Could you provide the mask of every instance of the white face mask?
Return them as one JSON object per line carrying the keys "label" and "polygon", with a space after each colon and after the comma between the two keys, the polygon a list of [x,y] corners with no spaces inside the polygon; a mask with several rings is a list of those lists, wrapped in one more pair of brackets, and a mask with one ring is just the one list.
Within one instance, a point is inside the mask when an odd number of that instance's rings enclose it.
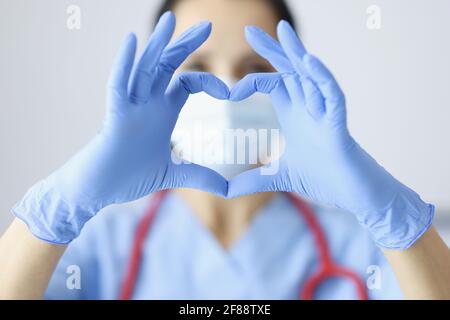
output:
{"label": "white face mask", "polygon": [[262,94],[256,94],[245,100],[236,102],[218,100],[204,93],[200,93],[191,96],[183,108],[172,136],[173,151],[180,158],[212,169],[228,179],[250,169],[266,164],[279,157],[282,151],[282,139],[280,131],[280,127],[269,97]]}

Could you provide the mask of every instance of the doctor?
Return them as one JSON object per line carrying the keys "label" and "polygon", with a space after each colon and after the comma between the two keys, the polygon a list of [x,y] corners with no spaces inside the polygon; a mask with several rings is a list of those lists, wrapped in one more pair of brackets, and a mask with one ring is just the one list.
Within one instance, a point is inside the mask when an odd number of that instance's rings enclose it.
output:
{"label": "doctor", "polygon": [[[16,218],[0,240],[0,297],[7,299],[25,298],[76,299],[298,299],[376,299],[403,298],[450,299],[450,253],[432,225],[434,208],[393,177],[360,147],[347,130],[344,95],[333,76],[318,58],[308,53],[292,28],[293,20],[283,1],[257,0],[181,0],[165,2],[161,11],[173,11],[162,15],[140,58],[135,61],[136,39],[134,35],[126,36],[115,62],[108,85],[106,117],[100,131],[87,145],[63,166],[31,188],[12,210]],[[279,158],[271,160],[278,170],[267,175],[253,164],[228,164],[180,161],[196,141],[184,141],[182,132],[189,132],[193,113],[201,122],[223,128],[281,128],[285,147]],[[267,163],[266,159],[258,159],[258,163]],[[80,281],[71,282],[77,274]]]}

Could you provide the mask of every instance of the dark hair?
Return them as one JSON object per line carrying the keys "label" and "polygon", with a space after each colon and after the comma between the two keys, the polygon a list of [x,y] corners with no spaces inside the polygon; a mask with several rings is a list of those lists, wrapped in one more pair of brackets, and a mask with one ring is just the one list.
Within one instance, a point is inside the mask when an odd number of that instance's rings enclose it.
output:
{"label": "dark hair", "polygon": [[[295,20],[290,9],[289,8],[285,0],[264,0],[270,6],[271,6],[278,16],[280,20],[285,20],[291,24],[295,29],[296,25]],[[174,6],[181,0],[163,0],[161,6],[157,12],[157,16],[155,20],[156,21],[160,20],[159,19],[166,11],[173,10]]]}

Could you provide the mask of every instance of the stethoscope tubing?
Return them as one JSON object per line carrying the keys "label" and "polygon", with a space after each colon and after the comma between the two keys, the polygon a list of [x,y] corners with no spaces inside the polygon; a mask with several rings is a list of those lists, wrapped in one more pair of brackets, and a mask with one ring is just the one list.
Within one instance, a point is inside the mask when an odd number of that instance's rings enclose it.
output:
{"label": "stethoscope tubing", "polygon": [[[312,233],[319,257],[319,266],[312,276],[306,280],[300,293],[299,298],[305,300],[312,300],[316,291],[321,284],[332,278],[344,278],[350,281],[354,284],[359,300],[368,300],[368,294],[364,282],[360,276],[348,268],[340,266],[332,259],[325,235],[311,207],[305,201],[293,194],[286,193],[287,197],[295,207],[300,215],[304,218],[308,227]],[[166,197],[169,191],[165,190],[155,194],[146,212],[137,227],[131,252],[131,255],[122,284],[119,295],[119,299],[124,300],[128,300],[132,298],[139,274],[142,254],[143,250],[143,246],[153,224],[156,215],[163,201]]]}

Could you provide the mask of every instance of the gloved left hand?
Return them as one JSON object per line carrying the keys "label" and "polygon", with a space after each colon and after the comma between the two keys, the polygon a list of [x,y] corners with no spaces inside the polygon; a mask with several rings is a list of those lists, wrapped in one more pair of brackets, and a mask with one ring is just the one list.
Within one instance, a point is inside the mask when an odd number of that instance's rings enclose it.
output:
{"label": "gloved left hand", "polygon": [[136,45],[135,35],[129,35],[125,40],[114,65],[108,87],[107,110],[103,126],[96,136],[74,157],[50,176],[33,186],[24,197],[13,209],[13,213],[27,224],[34,235],[39,238],[52,243],[65,244],[77,237],[85,223],[101,209],[111,204],[122,203],[138,199],[151,193],[164,189],[185,187],[198,189],[224,196],[227,192],[227,181],[214,171],[194,164],[183,163],[174,157],[171,152],[170,139],[180,111],[190,94],[203,91],[219,99],[226,99],[230,95],[227,86],[213,75],[205,73],[188,73],[182,74],[170,84],[174,72],[191,52],[197,49],[209,36],[212,24],[206,22],[196,25],[182,35],[172,44],[168,45],[174,31],[176,17],[171,13],[166,13],[161,18],[132,74]]}
{"label": "gloved left hand", "polygon": [[237,101],[248,97],[257,91],[270,94],[286,144],[285,151],[278,164],[279,171],[273,175],[266,175],[259,169],[243,173],[230,181],[228,196],[232,197],[259,192],[274,192],[279,191],[294,192],[320,203],[341,208],[354,214],[362,225],[368,229],[377,243],[386,248],[408,248],[430,227],[434,212],[434,207],[422,201],[416,193],[398,181],[362,149],[349,133],[347,126],[344,94],[327,68],[315,57],[307,53],[302,43],[288,23],[283,21],[279,25],[278,31],[279,43],[257,27],[248,27],[246,31],[247,40],[257,53],[266,59],[277,69],[278,73],[252,74],[243,79],[231,90],[230,99]]}

